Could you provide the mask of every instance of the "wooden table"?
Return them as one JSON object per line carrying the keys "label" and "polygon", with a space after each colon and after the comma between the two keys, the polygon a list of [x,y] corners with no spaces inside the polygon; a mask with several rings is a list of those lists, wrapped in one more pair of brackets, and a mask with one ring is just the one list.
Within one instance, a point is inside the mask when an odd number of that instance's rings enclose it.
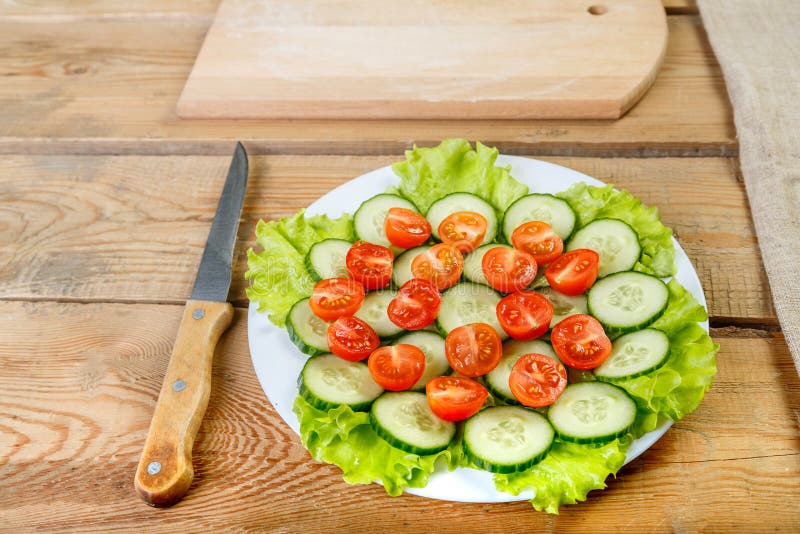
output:
{"label": "wooden table", "polygon": [[[213,15],[216,0],[54,1],[37,5],[19,0],[0,1],[0,267],[0,530],[146,530],[322,532],[614,531],[751,531],[800,529],[800,383],[775,316],[738,167],[736,136],[722,78],[692,0],[665,0],[671,31],[667,59],[655,85],[640,103],[619,121],[337,121],[180,121],[174,105]],[[336,467],[315,463],[266,400],[250,364],[242,274],[257,219],[286,216],[353,176],[399,159],[410,144],[430,145],[452,135],[485,141],[506,153],[528,155],[567,166],[628,189],[647,202],[658,205],[699,272],[708,299],[713,338],[721,344],[716,382],[701,406],[583,504],[564,507],[559,517],[535,512],[527,502],[491,505],[433,501],[407,495],[390,499],[378,485],[348,487]],[[233,288],[237,316],[216,354],[211,402],[195,446],[196,480],[185,500],[170,509],[149,509],[133,494],[133,476],[185,300],[189,294],[235,139],[242,139],[254,157],[236,253]]]}

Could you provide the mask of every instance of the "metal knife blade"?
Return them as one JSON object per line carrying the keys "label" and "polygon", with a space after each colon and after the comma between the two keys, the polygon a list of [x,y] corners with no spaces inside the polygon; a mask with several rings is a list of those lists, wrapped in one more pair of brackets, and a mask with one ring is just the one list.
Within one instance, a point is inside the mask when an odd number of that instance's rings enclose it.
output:
{"label": "metal knife blade", "polygon": [[226,300],[230,285],[233,253],[248,175],[248,162],[244,147],[239,143],[236,148],[201,260],[191,297],[186,303],[180,325],[134,480],[137,492],[145,502],[154,506],[169,506],[182,498],[193,481],[192,449],[210,397],[212,362],[217,343],[234,318],[233,306]]}
{"label": "metal knife blade", "polygon": [[190,299],[222,302],[226,301],[231,281],[233,251],[240,219],[249,170],[247,154],[242,144],[238,142],[232,160],[200,263]]}

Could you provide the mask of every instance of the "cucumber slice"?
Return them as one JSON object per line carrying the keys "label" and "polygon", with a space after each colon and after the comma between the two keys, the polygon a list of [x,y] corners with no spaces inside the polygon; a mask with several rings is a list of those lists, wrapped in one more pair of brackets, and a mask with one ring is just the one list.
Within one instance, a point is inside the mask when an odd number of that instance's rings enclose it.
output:
{"label": "cucumber slice", "polygon": [[427,245],[423,245],[405,251],[396,258],[393,265],[392,278],[393,283],[398,287],[402,286],[404,283],[413,278],[411,267],[413,260],[417,255],[430,249],[431,247]]}
{"label": "cucumber slice", "polygon": [[525,341],[517,340],[507,340],[503,345],[503,355],[497,367],[484,376],[484,380],[488,390],[496,397],[509,404],[520,404],[514,396],[509,386],[509,379],[513,366],[522,354],[537,353],[547,355],[558,361],[560,361],[549,343],[539,339]]}
{"label": "cucumber slice", "polygon": [[355,212],[353,221],[356,235],[361,240],[387,247],[392,246],[386,235],[384,226],[386,217],[390,208],[397,207],[418,211],[416,207],[409,201],[396,195],[388,194],[379,194],[363,202]]}
{"label": "cucumber slice", "polygon": [[586,248],[596,251],[599,255],[600,259],[598,276],[601,278],[613,273],[631,270],[635,265],[641,254],[638,234],[625,222],[615,219],[597,219],[575,232],[575,233],[567,245],[567,250]]}
{"label": "cucumber slice", "polygon": [[666,284],[660,278],[642,273],[630,271],[614,274],[597,281],[587,294],[587,310],[603,325],[606,332],[611,337],[645,328],[661,316],[667,307],[669,294]]}
{"label": "cucumber slice", "polygon": [[409,453],[420,455],[430,455],[446,449],[455,435],[456,427],[454,423],[442,420],[431,411],[427,398],[423,392],[386,392],[374,402],[370,411],[370,422],[375,433],[394,447]]}
{"label": "cucumber slice", "polygon": [[493,248],[498,247],[512,248],[507,245],[495,244],[487,244],[479,247],[465,256],[463,268],[463,276],[471,282],[480,284],[489,285],[483,272],[482,265],[483,258],[486,253]]}
{"label": "cucumber slice", "polygon": [[493,207],[488,202],[473,194],[460,192],[447,195],[433,203],[430,207],[426,215],[427,220],[431,223],[433,236],[437,239],[440,239],[438,228],[442,221],[448,216],[453,213],[463,211],[475,212],[485,216],[487,223],[487,231],[481,244],[487,244],[492,242],[495,238],[498,228],[498,223],[497,216]]}
{"label": "cucumber slice", "polygon": [[548,417],[557,434],[562,440],[577,443],[605,443],[626,434],[633,424],[636,416],[636,404],[624,390],[616,386],[601,382],[582,382],[568,385],[562,394],[548,410]]}
{"label": "cucumber slice", "polygon": [[586,314],[588,310],[587,303],[587,298],[585,294],[576,296],[571,296],[565,295],[549,287],[537,289],[537,292],[543,295],[553,304],[554,310],[554,314],[550,324],[550,328],[567,317],[577,314]]}
{"label": "cucumber slice", "polygon": [[285,325],[290,339],[300,351],[310,356],[331,352],[327,340],[327,329],[330,323],[324,321],[314,314],[309,305],[309,298],[304,298],[294,304],[289,312]]}
{"label": "cucumber slice", "polygon": [[485,409],[468,419],[464,426],[463,449],[469,460],[479,468],[495,473],[512,473],[525,471],[543,459],[547,454],[553,442],[555,433],[547,419],[539,413],[516,406],[500,406]]}
{"label": "cucumber slice", "polygon": [[394,324],[389,318],[387,312],[389,304],[397,295],[396,291],[388,290],[380,290],[367,293],[361,305],[358,310],[354,315],[369,324],[381,338],[385,339],[394,337],[401,334],[404,330],[400,327]]}
{"label": "cucumber slice", "polygon": [[492,326],[498,333],[502,339],[506,339],[508,336],[499,324],[496,313],[496,308],[501,298],[500,294],[488,286],[471,283],[459,283],[447,290],[443,294],[439,313],[436,319],[436,323],[441,333],[445,335],[454,329],[460,326],[473,323],[486,323]]}
{"label": "cucumber slice", "polygon": [[420,378],[410,389],[415,390],[422,390],[430,379],[445,375],[449,372],[449,363],[445,354],[445,340],[439,334],[427,331],[416,331],[402,336],[394,340],[393,344],[409,344],[418,347],[425,355],[425,365],[423,374]]}
{"label": "cucumber slice", "polygon": [[369,408],[373,401],[380,396],[383,390],[373,379],[366,364],[359,362],[350,362],[331,354],[322,354],[309,359],[301,371],[299,392],[302,397],[317,409],[325,411],[335,408],[341,405],[348,405],[353,411],[364,411]]}
{"label": "cucumber slice", "polygon": [[592,372],[598,380],[613,382],[637,377],[648,373],[662,366],[668,359],[670,348],[669,338],[659,330],[648,328],[621,336],[613,342],[612,351],[608,358]]}
{"label": "cucumber slice", "polygon": [[511,243],[511,236],[514,230],[522,224],[529,221],[540,221],[548,223],[562,240],[566,241],[572,233],[575,227],[577,219],[575,212],[567,202],[550,194],[531,194],[520,198],[510,205],[505,213],[503,220],[503,232],[507,242]]}
{"label": "cucumber slice", "polygon": [[314,281],[318,281],[329,278],[344,278],[348,277],[346,265],[346,255],[352,245],[353,244],[345,240],[337,239],[326,239],[312,245],[305,259],[305,264],[308,271]]}

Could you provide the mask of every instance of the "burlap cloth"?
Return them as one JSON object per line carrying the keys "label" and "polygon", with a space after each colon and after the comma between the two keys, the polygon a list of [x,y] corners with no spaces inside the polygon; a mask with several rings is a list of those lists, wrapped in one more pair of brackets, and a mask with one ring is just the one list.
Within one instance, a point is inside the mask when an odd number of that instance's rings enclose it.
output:
{"label": "burlap cloth", "polygon": [[778,318],[796,366],[800,373],[800,0],[698,0],[699,9],[712,46],[723,71],[734,112],[741,165],[756,231]]}

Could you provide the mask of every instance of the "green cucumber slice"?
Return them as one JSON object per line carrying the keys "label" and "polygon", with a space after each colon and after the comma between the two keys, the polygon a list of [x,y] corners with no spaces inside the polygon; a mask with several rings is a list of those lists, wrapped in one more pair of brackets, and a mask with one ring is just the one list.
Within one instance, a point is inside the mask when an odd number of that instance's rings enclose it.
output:
{"label": "green cucumber slice", "polygon": [[385,233],[385,219],[390,208],[397,207],[418,211],[413,203],[399,196],[391,194],[379,194],[363,202],[356,211],[353,219],[355,232],[358,239],[386,247],[392,246]]}
{"label": "green cucumber slice", "polygon": [[538,339],[524,341],[510,339],[503,343],[503,355],[496,368],[485,375],[484,380],[488,390],[496,397],[509,404],[520,404],[514,396],[509,386],[509,379],[513,366],[522,354],[536,353],[549,356],[556,360],[560,361],[550,344],[542,340]]}
{"label": "green cucumber slice", "polygon": [[309,305],[309,298],[304,298],[295,303],[292,307],[287,317],[286,326],[289,338],[300,351],[310,356],[330,352],[327,337],[327,330],[330,323],[324,321],[314,314]]}
{"label": "green cucumber slice", "polygon": [[436,319],[437,326],[444,336],[454,329],[460,326],[473,323],[485,323],[490,325],[495,329],[502,339],[506,339],[508,336],[499,324],[496,313],[496,308],[501,298],[500,294],[488,286],[472,283],[459,283],[447,290],[443,294],[439,313]]}
{"label": "green cucumber slice", "polygon": [[305,264],[308,271],[314,281],[318,281],[329,278],[344,278],[348,277],[346,265],[346,255],[353,244],[345,240],[331,238],[316,243],[310,248],[305,260]]}
{"label": "green cucumber slice", "polygon": [[601,278],[613,273],[631,270],[635,265],[641,254],[641,248],[638,235],[630,226],[621,220],[613,219],[597,219],[576,231],[565,249],[571,250],[584,248],[594,250],[599,254],[600,260],[598,276]]}
{"label": "green cucumber slice", "polygon": [[587,306],[589,313],[601,323],[610,337],[642,329],[650,325],[662,315],[668,304],[669,292],[665,283],[657,277],[642,273],[630,271],[613,274],[597,281],[587,294]]}
{"label": "green cucumber slice", "polygon": [[364,411],[369,408],[373,401],[380,396],[383,390],[373,379],[366,364],[359,362],[350,362],[331,354],[322,354],[309,359],[301,371],[299,388],[300,394],[310,404],[320,410],[326,411],[342,405],[348,405],[353,411]]}
{"label": "green cucumber slice", "polygon": [[568,385],[562,394],[548,410],[548,418],[561,440],[577,443],[605,443],[626,434],[633,424],[636,416],[636,404],[624,390],[613,385],[601,382],[583,382]]}
{"label": "green cucumber slice", "polygon": [[437,239],[440,239],[438,228],[442,221],[448,216],[453,213],[464,211],[479,213],[485,217],[487,222],[487,230],[481,244],[487,244],[494,241],[498,228],[498,222],[496,213],[493,207],[483,199],[475,195],[468,193],[461,192],[449,194],[438,200],[431,205],[426,215],[427,220],[431,223],[433,236]]}
{"label": "green cucumber slice", "polygon": [[668,360],[670,349],[669,339],[662,331],[648,328],[620,336],[613,342],[611,354],[601,365],[593,370],[594,376],[599,380],[612,382],[630,379],[647,374],[662,366]]}
{"label": "green cucumber slice", "polygon": [[370,422],[375,433],[392,446],[409,453],[420,455],[431,455],[446,449],[455,435],[456,428],[454,423],[440,419],[431,411],[426,394],[418,392],[405,391],[385,393],[374,402],[370,411]]}
{"label": "green cucumber slice", "polygon": [[555,433],[547,419],[539,413],[516,406],[501,406],[487,408],[468,419],[464,426],[463,449],[469,460],[479,468],[495,473],[512,473],[525,471],[543,459],[547,454],[553,442]]}
{"label": "green cucumber slice", "polygon": [[531,221],[540,221],[548,223],[562,240],[566,241],[572,233],[575,227],[577,219],[575,212],[566,201],[549,194],[540,194],[536,193],[521,197],[509,206],[505,213],[503,220],[503,232],[507,242],[511,243],[511,236],[514,230],[522,224]]}

